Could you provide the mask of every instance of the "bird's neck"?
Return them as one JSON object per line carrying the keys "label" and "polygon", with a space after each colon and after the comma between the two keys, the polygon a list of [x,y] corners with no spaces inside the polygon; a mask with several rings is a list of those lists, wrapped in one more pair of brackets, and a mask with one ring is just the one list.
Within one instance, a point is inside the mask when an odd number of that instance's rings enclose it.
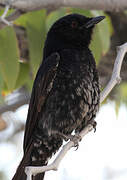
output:
{"label": "bird's neck", "polygon": [[83,50],[89,47],[88,46],[87,44],[82,45],[84,44],[74,44],[74,42],[70,43],[67,43],[59,39],[55,38],[54,34],[53,36],[47,36],[46,42],[45,43],[43,55],[43,59],[45,59],[53,53],[55,52],[59,52],[64,49],[76,49]]}

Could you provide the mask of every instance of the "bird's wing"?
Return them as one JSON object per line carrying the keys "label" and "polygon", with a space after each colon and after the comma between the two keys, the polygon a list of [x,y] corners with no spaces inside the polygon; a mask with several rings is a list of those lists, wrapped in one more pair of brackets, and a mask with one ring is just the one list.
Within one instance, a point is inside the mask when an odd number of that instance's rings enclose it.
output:
{"label": "bird's wing", "polygon": [[30,141],[35,125],[36,127],[37,120],[39,113],[43,107],[44,104],[50,91],[51,91],[54,80],[56,76],[57,70],[57,68],[59,64],[60,57],[58,53],[54,53],[46,59],[45,60],[40,67],[37,74],[36,78],[34,82],[33,88],[30,101],[28,113],[25,130],[24,143],[24,151],[26,151],[28,143]]}

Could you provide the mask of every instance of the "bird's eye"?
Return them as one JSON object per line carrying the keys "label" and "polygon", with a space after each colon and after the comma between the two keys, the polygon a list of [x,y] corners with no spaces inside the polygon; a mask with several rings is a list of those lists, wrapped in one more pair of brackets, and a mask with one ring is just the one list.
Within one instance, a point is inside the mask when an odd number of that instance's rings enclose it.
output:
{"label": "bird's eye", "polygon": [[72,21],[71,26],[72,28],[76,28],[78,25],[79,24],[75,21]]}

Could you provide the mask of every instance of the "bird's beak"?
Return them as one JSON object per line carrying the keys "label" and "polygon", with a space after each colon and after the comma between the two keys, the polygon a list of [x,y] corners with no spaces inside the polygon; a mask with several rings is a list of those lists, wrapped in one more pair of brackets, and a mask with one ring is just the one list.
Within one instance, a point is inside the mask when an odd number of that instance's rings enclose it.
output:
{"label": "bird's beak", "polygon": [[100,16],[92,18],[85,24],[86,29],[87,28],[91,28],[89,27],[93,26],[101,21],[106,17],[104,16]]}

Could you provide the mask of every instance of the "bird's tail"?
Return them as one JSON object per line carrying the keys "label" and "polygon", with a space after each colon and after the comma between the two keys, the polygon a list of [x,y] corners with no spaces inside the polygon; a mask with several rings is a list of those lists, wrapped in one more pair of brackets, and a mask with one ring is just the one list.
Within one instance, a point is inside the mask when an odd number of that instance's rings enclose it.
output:
{"label": "bird's tail", "polygon": [[[48,161],[49,158],[59,149],[62,144],[62,142],[61,138],[52,137],[48,137],[48,139],[43,137],[43,139],[36,139],[32,141],[24,154],[24,155],[21,162],[20,163],[14,176],[12,180],[26,180],[27,177],[25,173],[25,167],[28,166],[43,166],[47,165]],[[32,178],[32,180],[43,180],[44,178],[44,173],[40,173]]]}

